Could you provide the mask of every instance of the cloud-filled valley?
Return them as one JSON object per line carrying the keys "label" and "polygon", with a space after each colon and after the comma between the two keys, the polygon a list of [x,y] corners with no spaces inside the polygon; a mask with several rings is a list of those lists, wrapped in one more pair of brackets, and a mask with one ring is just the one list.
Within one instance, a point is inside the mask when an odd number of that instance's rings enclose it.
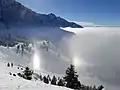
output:
{"label": "cloud-filled valley", "polygon": [[119,33],[120,28],[98,27],[91,27],[89,28],[79,29],[73,30],[75,29],[71,29],[71,31],[77,32],[71,39],[69,43],[69,50],[72,58],[75,59],[72,57],[78,57],[79,60],[78,63],[82,63],[81,66],[78,67],[78,70],[82,68],[84,68],[88,74],[91,78],[96,77],[101,81],[107,85],[114,86],[117,88],[120,84],[120,69],[119,71],[120,65],[120,31]]}

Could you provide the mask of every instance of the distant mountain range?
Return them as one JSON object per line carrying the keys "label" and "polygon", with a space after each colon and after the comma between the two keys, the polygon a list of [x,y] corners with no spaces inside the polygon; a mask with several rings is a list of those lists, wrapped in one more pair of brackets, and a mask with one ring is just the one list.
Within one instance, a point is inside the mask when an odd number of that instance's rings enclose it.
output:
{"label": "distant mountain range", "polygon": [[50,27],[48,26],[52,27],[50,26],[55,27],[67,27],[78,28],[82,28],[82,26],[77,24],[73,22],[69,22],[66,20],[60,17],[58,17],[54,14],[53,13],[47,14],[40,14],[35,12],[28,8],[24,6],[20,3],[14,0],[0,0],[0,23],[4,23],[4,25],[9,26],[20,26],[18,25],[27,26],[39,26],[43,27],[41,26]]}

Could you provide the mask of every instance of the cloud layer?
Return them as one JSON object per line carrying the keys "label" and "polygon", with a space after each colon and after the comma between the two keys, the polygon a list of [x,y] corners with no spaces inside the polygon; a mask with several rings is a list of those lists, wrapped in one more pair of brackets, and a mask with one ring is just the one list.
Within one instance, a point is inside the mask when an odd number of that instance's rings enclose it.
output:
{"label": "cloud layer", "polygon": [[[71,38],[69,45],[70,54],[71,58],[77,57],[79,59],[79,63],[83,63],[82,64],[79,68],[79,69],[84,68],[85,71],[89,78],[91,78],[92,79],[85,82],[87,83],[93,83],[90,81],[94,81],[94,83],[101,83],[106,85],[107,90],[113,90],[114,87],[114,90],[119,90],[116,88],[120,86],[120,69],[119,71],[120,65],[120,28],[98,27],[94,28],[92,27],[90,28],[79,29],[79,30],[76,35]],[[98,79],[96,82],[94,78]],[[70,30],[73,31],[73,30],[74,29]]]}
{"label": "cloud layer", "polygon": [[84,22],[72,21],[74,22],[85,27],[90,27],[101,26],[96,24],[95,23],[89,22]]}

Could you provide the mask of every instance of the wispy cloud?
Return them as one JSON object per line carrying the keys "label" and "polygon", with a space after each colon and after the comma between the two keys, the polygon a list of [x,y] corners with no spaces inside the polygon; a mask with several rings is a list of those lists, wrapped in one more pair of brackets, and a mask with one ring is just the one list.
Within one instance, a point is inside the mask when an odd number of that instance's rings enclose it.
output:
{"label": "wispy cloud", "polygon": [[74,22],[77,24],[81,25],[85,27],[93,27],[100,26],[102,25],[97,25],[97,24],[90,22],[85,22],[73,21]]}
{"label": "wispy cloud", "polygon": [[119,25],[102,25],[91,22],[81,22],[77,21],[73,21],[71,22],[75,22],[75,23],[83,26],[84,27],[120,27]]}

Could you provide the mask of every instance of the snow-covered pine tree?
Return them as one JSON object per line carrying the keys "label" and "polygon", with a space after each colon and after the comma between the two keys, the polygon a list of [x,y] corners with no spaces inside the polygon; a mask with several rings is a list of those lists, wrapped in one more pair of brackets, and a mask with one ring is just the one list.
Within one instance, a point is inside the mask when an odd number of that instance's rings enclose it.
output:
{"label": "snow-covered pine tree", "polygon": [[50,82],[51,80],[50,75],[47,76],[47,77]]}
{"label": "snow-covered pine tree", "polygon": [[40,73],[39,78],[42,82],[43,79],[41,74]]}
{"label": "snow-covered pine tree", "polygon": [[66,71],[66,75],[63,77],[66,83],[66,87],[73,89],[80,89],[81,88],[81,84],[79,80],[78,81],[78,76],[76,71],[75,73],[75,69],[74,65],[71,64],[70,67],[68,67]]}
{"label": "snow-covered pine tree", "polygon": [[47,84],[49,83],[49,81],[47,77],[45,75],[43,78],[43,82]]}
{"label": "snow-covered pine tree", "polygon": [[52,85],[56,85],[57,79],[54,75],[51,82]]}
{"label": "snow-covered pine tree", "polygon": [[34,71],[30,70],[27,66],[23,72],[23,78],[28,79],[26,80],[31,80],[32,78],[33,72]]}
{"label": "snow-covered pine tree", "polygon": [[64,80],[63,79],[59,79],[58,84],[58,86],[65,86]]}
{"label": "snow-covered pine tree", "polygon": [[104,87],[102,85],[100,86],[99,86],[97,90],[103,90]]}
{"label": "snow-covered pine tree", "polygon": [[96,86],[94,84],[93,89],[94,90],[96,90]]}

